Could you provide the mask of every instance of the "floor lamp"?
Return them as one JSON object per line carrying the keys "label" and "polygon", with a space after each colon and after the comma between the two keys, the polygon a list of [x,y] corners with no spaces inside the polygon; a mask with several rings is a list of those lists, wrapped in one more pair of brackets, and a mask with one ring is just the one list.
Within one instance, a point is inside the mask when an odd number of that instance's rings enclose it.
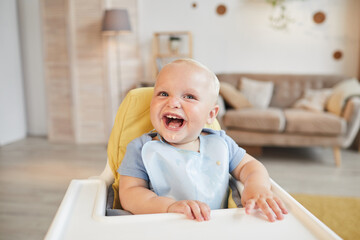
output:
{"label": "floor lamp", "polygon": [[103,34],[108,35],[114,37],[116,37],[116,44],[117,76],[119,85],[120,93],[120,98],[122,101],[123,95],[123,91],[122,86],[120,66],[120,55],[119,51],[120,47],[119,48],[120,35],[124,34],[129,33],[131,32],[131,28],[129,18],[128,11],[125,9],[109,9],[105,11],[105,12],[102,25],[102,30]]}

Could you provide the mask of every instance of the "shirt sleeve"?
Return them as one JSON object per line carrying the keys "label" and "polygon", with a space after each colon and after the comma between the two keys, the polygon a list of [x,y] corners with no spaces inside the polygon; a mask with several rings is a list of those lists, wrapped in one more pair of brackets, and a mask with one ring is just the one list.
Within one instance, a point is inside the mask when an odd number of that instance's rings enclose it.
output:
{"label": "shirt sleeve", "polygon": [[227,135],[226,135],[224,131],[222,131],[224,135],[224,139],[226,142],[228,146],[229,150],[229,172],[231,173],[238,165],[246,154],[246,150],[238,146],[238,145],[232,138]]}
{"label": "shirt sleeve", "polygon": [[144,179],[145,181],[149,181],[149,177],[146,170],[142,160],[141,152],[143,146],[146,142],[151,140],[151,137],[146,134],[130,142],[127,147],[125,155],[122,162],[117,171],[121,175],[134,177]]}

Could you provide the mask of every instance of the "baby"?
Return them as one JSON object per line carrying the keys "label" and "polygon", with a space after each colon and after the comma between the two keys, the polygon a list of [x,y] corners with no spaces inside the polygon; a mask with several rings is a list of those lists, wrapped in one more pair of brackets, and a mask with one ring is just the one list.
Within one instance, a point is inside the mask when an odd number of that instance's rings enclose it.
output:
{"label": "baby", "polygon": [[215,119],[219,110],[217,99],[219,92],[219,82],[215,74],[197,61],[189,59],[180,59],[166,65],[158,75],[150,108],[151,121],[156,131],[145,134],[128,144],[125,156],[119,170],[120,175],[119,186],[119,191],[122,207],[134,214],[163,213],[181,213],[192,219],[199,221],[210,220],[210,209],[225,208],[229,178],[229,173],[244,184],[244,190],[240,199],[248,215],[252,209],[260,208],[271,222],[283,219],[283,214],[287,214],[286,208],[282,201],[272,193],[268,174],[264,166],[258,161],[247,153],[222,131],[217,131],[204,128],[205,124],[211,124]]}

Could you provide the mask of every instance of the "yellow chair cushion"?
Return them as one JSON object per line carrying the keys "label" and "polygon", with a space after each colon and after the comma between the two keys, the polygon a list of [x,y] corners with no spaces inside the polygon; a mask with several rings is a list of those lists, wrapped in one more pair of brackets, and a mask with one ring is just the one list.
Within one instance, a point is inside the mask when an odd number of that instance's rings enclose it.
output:
{"label": "yellow chair cushion", "polygon": [[[112,186],[114,193],[113,209],[121,209],[118,190],[119,186],[119,174],[117,171],[125,154],[128,143],[153,129],[150,119],[150,104],[153,94],[153,90],[152,86],[147,88],[139,88],[131,90],[127,95],[119,107],[108,143],[107,151],[109,164],[113,173],[115,180]],[[205,127],[217,130],[221,129],[219,124],[216,120],[210,125],[206,125]],[[236,206],[230,194],[229,199],[229,206]]]}

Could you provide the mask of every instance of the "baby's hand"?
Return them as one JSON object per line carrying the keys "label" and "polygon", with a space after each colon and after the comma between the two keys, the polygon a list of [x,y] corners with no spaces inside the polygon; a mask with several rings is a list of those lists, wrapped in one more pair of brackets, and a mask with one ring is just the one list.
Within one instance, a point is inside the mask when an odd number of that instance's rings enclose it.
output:
{"label": "baby's hand", "polygon": [[288,212],[284,204],[278,197],[274,196],[273,192],[268,188],[264,186],[258,185],[250,185],[245,187],[242,195],[242,203],[245,208],[245,211],[248,215],[252,209],[260,208],[265,215],[266,215],[270,222],[274,222],[275,220],[273,213],[275,214],[277,219],[281,221],[284,217],[283,214],[287,214]]}
{"label": "baby's hand", "polygon": [[200,222],[205,220],[206,221],[210,220],[210,211],[211,211],[210,207],[206,204],[202,202],[193,200],[184,200],[180,201],[177,201],[168,207],[167,212],[170,213],[180,213],[185,214],[188,218],[193,220],[195,219]]}

